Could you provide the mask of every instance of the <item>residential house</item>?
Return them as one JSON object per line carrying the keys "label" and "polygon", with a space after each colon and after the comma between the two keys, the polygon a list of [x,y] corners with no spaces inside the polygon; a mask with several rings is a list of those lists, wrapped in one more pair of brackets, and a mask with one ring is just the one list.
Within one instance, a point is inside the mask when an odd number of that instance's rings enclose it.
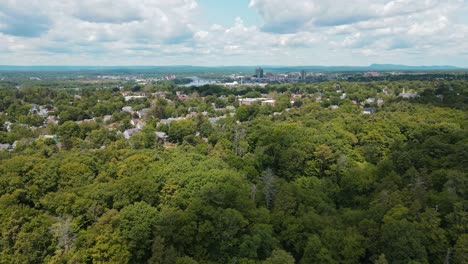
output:
{"label": "residential house", "polygon": [[143,118],[147,116],[151,113],[151,109],[149,108],[146,108],[142,109],[138,111],[137,112],[137,113],[139,117],[139,118]]}
{"label": "residential house", "polygon": [[163,143],[165,143],[168,139],[168,135],[164,132],[156,131],[158,132],[155,132],[157,139],[158,140],[162,142]]}
{"label": "residential house", "polygon": [[125,96],[124,98],[126,102],[134,99],[140,99],[148,97],[145,95],[132,95],[130,96]]}
{"label": "residential house", "polygon": [[4,129],[5,129],[9,132],[11,131],[13,123],[9,122],[11,121],[6,121],[4,124]]}
{"label": "residential house", "polygon": [[112,117],[112,115],[104,115],[102,119],[104,123],[105,122],[111,121]]}
{"label": "residential house", "polygon": [[133,108],[130,106],[124,106],[122,109],[123,112],[131,113],[132,115],[133,111]]}
{"label": "residential house", "polygon": [[56,116],[52,115],[50,116],[48,116],[45,121],[48,124],[58,124],[58,119],[57,121]]}
{"label": "residential house", "polygon": [[384,103],[384,100],[380,98],[377,100],[377,104],[380,108]]}
{"label": "residential house", "polygon": [[130,121],[131,125],[132,125],[136,128],[138,129],[142,129],[146,124],[145,122],[139,119],[133,119]]}
{"label": "residential house", "polygon": [[133,128],[131,129],[125,130],[123,133],[124,138],[126,139],[130,139],[131,136],[132,138],[132,136],[140,131],[141,130],[137,128]]}
{"label": "residential house", "polygon": [[405,99],[413,99],[419,97],[419,95],[417,93],[405,92],[405,89],[403,90],[404,91],[397,96]]}
{"label": "residential house", "polygon": [[11,145],[9,144],[0,144],[0,150],[10,150],[11,149]]}
{"label": "residential house", "polygon": [[362,112],[364,114],[372,114],[376,113],[377,110],[376,107],[365,107]]}
{"label": "residential house", "polygon": [[269,100],[265,100],[261,102],[261,105],[264,106],[266,105],[275,106],[275,103],[276,101],[272,99],[267,99]]}

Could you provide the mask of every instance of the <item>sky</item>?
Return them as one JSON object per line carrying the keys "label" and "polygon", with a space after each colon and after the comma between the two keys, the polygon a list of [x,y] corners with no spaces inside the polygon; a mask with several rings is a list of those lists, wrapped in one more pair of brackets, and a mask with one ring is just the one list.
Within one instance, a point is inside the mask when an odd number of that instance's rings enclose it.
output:
{"label": "sky", "polygon": [[123,0],[0,0],[0,65],[95,65],[99,66],[134,65],[189,65],[212,66],[247,65],[282,65],[363,66],[372,64],[445,65],[468,67],[468,0],[295,0]]}

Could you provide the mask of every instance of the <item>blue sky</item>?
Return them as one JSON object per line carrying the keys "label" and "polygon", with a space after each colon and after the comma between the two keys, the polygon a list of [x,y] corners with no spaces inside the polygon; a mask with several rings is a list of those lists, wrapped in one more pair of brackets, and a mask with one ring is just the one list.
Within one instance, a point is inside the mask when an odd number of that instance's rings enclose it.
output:
{"label": "blue sky", "polygon": [[84,0],[77,1],[46,0],[0,0],[0,65],[223,65],[368,65],[374,63],[386,63],[416,65],[451,65],[468,67],[468,0],[306,0],[300,1],[266,0]]}
{"label": "blue sky", "polygon": [[262,22],[261,16],[257,13],[254,9],[248,8],[250,1],[248,0],[232,0],[228,1],[224,0],[202,0],[198,1],[201,11],[204,15],[204,21],[205,25],[219,24],[225,26],[230,26],[237,17],[241,18],[246,24],[261,24]]}

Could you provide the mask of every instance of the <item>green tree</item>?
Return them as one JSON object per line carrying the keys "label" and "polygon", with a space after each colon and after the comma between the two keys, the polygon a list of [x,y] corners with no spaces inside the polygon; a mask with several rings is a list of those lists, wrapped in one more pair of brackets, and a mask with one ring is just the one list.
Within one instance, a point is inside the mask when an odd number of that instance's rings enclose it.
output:
{"label": "green tree", "polygon": [[123,238],[127,243],[129,250],[131,253],[131,262],[141,263],[147,261],[151,255],[151,241],[154,236],[153,231],[158,218],[158,213],[156,208],[152,207],[144,202],[139,202],[125,207],[121,210],[120,231]]}

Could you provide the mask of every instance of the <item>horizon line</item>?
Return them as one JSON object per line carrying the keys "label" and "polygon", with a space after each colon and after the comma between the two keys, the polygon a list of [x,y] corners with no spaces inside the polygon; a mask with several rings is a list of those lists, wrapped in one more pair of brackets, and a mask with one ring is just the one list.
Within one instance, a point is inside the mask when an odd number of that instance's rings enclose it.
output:
{"label": "horizon line", "polygon": [[11,65],[3,64],[5,65],[0,65],[0,67],[203,67],[207,68],[224,67],[325,67],[358,67],[362,68],[380,66],[386,66],[390,67],[394,66],[399,67],[449,67],[463,69],[468,69],[468,65],[466,66],[462,66],[443,64],[423,65],[425,64],[419,65],[398,64],[388,63],[373,63],[368,65],[301,65],[263,64],[241,65],[203,65],[181,64],[149,65],[82,65],[78,64],[70,65],[49,65],[45,64],[33,65],[23,65],[25,64],[17,65],[13,64]]}

